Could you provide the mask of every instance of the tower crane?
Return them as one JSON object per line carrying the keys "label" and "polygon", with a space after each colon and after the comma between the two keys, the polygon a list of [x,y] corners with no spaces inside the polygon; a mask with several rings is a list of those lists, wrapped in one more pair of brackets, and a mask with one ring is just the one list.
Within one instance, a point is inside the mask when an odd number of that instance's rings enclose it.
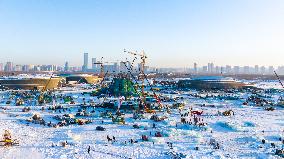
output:
{"label": "tower crane", "polygon": [[146,99],[144,92],[144,69],[147,57],[143,49],[141,53],[136,52],[138,51],[132,52],[134,51],[127,51],[125,48],[124,51],[125,52],[132,55],[141,57],[141,61],[140,65],[141,63],[140,68],[141,66],[139,76],[142,82],[141,90],[143,98],[144,103]]}
{"label": "tower crane", "polygon": [[280,78],[276,72],[275,70],[274,73],[276,76],[279,82],[283,89],[284,89],[284,87],[283,83],[282,83]]}
{"label": "tower crane", "polygon": [[104,70],[103,61],[103,57],[101,57],[101,61],[99,61],[92,64],[95,64],[100,65],[100,77],[103,78],[104,74]]}
{"label": "tower crane", "polygon": [[[284,100],[282,96],[280,96],[278,100],[278,103],[276,104],[283,106],[284,104]],[[283,89],[284,89],[284,87],[283,83],[282,83],[280,78],[276,72],[275,70],[274,73],[276,76],[276,77],[278,80]]]}

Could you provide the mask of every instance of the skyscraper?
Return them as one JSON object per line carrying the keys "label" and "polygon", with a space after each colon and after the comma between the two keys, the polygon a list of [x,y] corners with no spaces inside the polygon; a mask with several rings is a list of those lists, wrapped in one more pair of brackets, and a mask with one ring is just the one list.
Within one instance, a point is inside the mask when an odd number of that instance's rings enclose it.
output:
{"label": "skyscraper", "polygon": [[14,71],[22,71],[22,65],[16,65],[14,69]]}
{"label": "skyscraper", "polygon": [[97,67],[96,69],[97,64],[94,63],[98,62],[96,60],[96,58],[92,58],[92,70],[95,71],[96,71]]}
{"label": "skyscraper", "polygon": [[244,66],[243,71],[244,74],[249,74],[250,72],[250,67],[248,66]]}
{"label": "skyscraper", "polygon": [[259,73],[259,66],[257,65],[255,65],[255,70],[254,68],[255,74],[257,74]]}
{"label": "skyscraper", "polygon": [[4,71],[3,64],[4,63],[0,63],[0,71]]}
{"label": "skyscraper", "polygon": [[226,65],[225,73],[230,74],[232,70],[232,67],[230,65]]}
{"label": "skyscraper", "polygon": [[234,74],[239,74],[240,72],[240,66],[234,66]]}
{"label": "skyscraper", "polygon": [[269,66],[268,70],[268,74],[273,74],[274,68],[273,66]]}
{"label": "skyscraper", "polygon": [[84,63],[82,69],[83,71],[87,71],[88,67],[88,53],[84,53]]}
{"label": "skyscraper", "polygon": [[194,63],[194,72],[196,75],[198,71],[197,70],[197,63]]}
{"label": "skyscraper", "polygon": [[266,73],[266,69],[265,66],[261,66],[260,68],[260,72],[261,74],[265,74]]}
{"label": "skyscraper", "polygon": [[209,72],[208,71],[208,70],[207,66],[203,66],[202,68],[202,72],[205,73]]}
{"label": "skyscraper", "polygon": [[69,71],[69,65],[67,61],[65,63],[64,70],[65,72]]}
{"label": "skyscraper", "polygon": [[10,72],[8,71],[13,71],[13,63],[11,62],[7,62],[5,66],[4,72],[5,71]]}

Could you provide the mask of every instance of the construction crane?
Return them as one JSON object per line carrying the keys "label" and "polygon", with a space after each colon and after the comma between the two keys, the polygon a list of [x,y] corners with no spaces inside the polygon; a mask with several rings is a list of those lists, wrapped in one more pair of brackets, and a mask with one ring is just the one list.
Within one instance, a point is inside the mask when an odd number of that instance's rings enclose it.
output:
{"label": "construction crane", "polygon": [[100,77],[102,77],[102,79],[105,75],[104,70],[105,72],[104,68],[105,70],[105,66],[103,65],[108,64],[115,63],[122,62],[118,60],[114,61],[103,61],[103,57],[102,56],[101,61],[98,61],[92,64],[95,64],[100,65]]}
{"label": "construction crane", "polygon": [[274,74],[275,74],[279,82],[283,89],[284,89],[284,86],[279,77],[275,70],[274,69]]}
{"label": "construction crane", "polygon": [[99,61],[92,64],[95,64],[100,65],[100,77],[103,78],[104,76],[104,70],[103,61],[103,57],[101,57],[101,61]]}
{"label": "construction crane", "polygon": [[137,50],[136,52],[128,51],[124,49],[124,52],[131,54],[135,56],[140,56],[141,58],[141,65],[140,72],[144,72],[144,69],[147,57],[143,49],[141,53],[137,53]]}
{"label": "construction crane", "polygon": [[147,57],[144,51],[144,50],[140,53],[139,54],[136,50],[136,52],[128,51],[124,49],[124,52],[134,55],[135,57],[137,56],[141,57],[140,70],[139,76],[142,82],[142,83],[141,91],[143,95],[143,99],[145,102],[144,87],[144,77],[143,73],[144,75],[144,70]]}
{"label": "construction crane", "polygon": [[[278,100],[277,106],[278,105],[279,105],[283,106],[284,104],[284,100],[282,96],[280,96]],[[278,75],[274,69],[274,74],[275,74],[279,82],[283,89],[284,89],[284,86],[282,82],[281,81],[280,77]]]}
{"label": "construction crane", "polygon": [[47,90],[47,88],[52,78],[52,74],[49,79],[42,90],[40,92],[40,96],[39,94],[38,100],[39,104],[43,104],[44,102],[44,94]]}

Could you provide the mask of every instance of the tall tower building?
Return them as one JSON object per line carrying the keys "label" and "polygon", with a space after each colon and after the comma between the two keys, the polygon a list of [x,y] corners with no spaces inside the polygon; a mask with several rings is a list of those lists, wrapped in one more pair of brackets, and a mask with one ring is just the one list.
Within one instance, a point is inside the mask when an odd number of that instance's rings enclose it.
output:
{"label": "tall tower building", "polygon": [[96,71],[97,67],[96,69],[97,64],[94,63],[98,62],[96,60],[96,58],[92,58],[92,70],[95,71]]}
{"label": "tall tower building", "polygon": [[83,71],[87,71],[88,67],[88,53],[84,53],[84,63],[82,69]]}
{"label": "tall tower building", "polygon": [[273,66],[269,66],[268,70],[268,74],[273,74],[274,68]]}
{"label": "tall tower building", "polygon": [[69,65],[67,61],[65,63],[64,70],[65,72],[69,71]]}
{"label": "tall tower building", "polygon": [[239,74],[240,72],[240,67],[238,66],[234,66],[233,70],[234,68],[234,74]]}
{"label": "tall tower building", "polygon": [[254,68],[255,74],[259,74],[259,66],[257,65],[255,65],[255,70]]}
{"label": "tall tower building", "polygon": [[198,71],[197,70],[197,63],[194,63],[194,72],[196,75]]}
{"label": "tall tower building", "polygon": [[11,62],[7,62],[5,66],[4,72],[5,71],[10,72],[8,71],[13,71],[13,63]]}
{"label": "tall tower building", "polygon": [[265,74],[266,73],[266,69],[265,66],[261,66],[260,68],[260,72],[261,74]]}
{"label": "tall tower building", "polygon": [[4,71],[3,63],[0,63],[0,71]]}

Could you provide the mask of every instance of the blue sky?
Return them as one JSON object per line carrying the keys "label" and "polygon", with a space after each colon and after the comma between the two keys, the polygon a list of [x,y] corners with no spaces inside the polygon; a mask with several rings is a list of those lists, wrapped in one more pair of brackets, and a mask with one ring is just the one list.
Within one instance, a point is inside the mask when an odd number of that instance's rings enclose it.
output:
{"label": "blue sky", "polygon": [[279,0],[0,0],[0,62],[10,61],[21,64],[58,64],[63,65],[65,61],[69,61],[70,65],[81,66],[83,61],[83,52],[88,52],[91,57],[104,57],[109,60],[123,59],[128,56],[122,52],[124,48],[131,50],[144,50],[149,57],[149,65],[164,67],[192,67],[194,61],[201,65],[205,65],[209,62],[213,62],[217,65],[272,65],[276,66],[284,64],[284,0]]}

